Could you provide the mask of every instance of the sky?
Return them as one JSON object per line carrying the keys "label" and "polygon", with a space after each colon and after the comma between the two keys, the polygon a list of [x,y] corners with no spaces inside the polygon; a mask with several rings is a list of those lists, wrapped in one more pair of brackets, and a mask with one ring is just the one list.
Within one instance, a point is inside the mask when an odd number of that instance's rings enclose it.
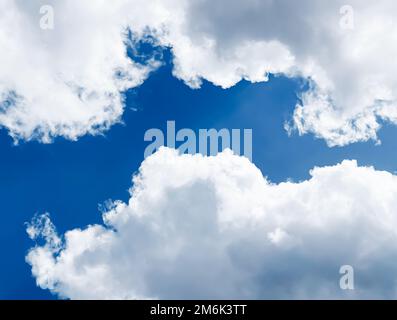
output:
{"label": "sky", "polygon": [[[131,31],[122,34],[116,26],[127,18],[121,14],[123,5],[115,6],[112,20],[104,20],[102,9],[92,12],[89,4],[55,7],[56,17],[55,32],[61,34],[62,44],[54,42],[56,37],[17,31],[14,41],[2,36],[13,24],[5,12],[0,15],[0,45],[30,52],[37,69],[22,58],[22,67],[12,62],[21,58],[0,52],[0,96],[3,100],[0,118],[0,185],[1,221],[0,244],[3,257],[0,267],[0,299],[115,298],[238,298],[395,297],[393,256],[397,251],[393,244],[397,193],[397,149],[394,96],[396,83],[387,59],[361,47],[362,37],[371,25],[358,25],[356,33],[339,44],[334,33],[317,40],[310,22],[295,33],[288,28],[275,28],[274,33],[279,42],[273,43],[266,32],[262,35],[263,17],[256,17],[254,7],[234,1],[227,13],[216,7],[210,11],[205,1],[188,8],[184,1],[168,1],[172,17],[180,19],[179,10],[185,10],[200,22],[197,26],[173,24],[159,1],[159,16],[131,17]],[[175,121],[177,129],[253,129],[253,161],[226,153],[212,158],[184,157],[165,150],[145,160],[145,132],[153,127],[165,131],[167,121]],[[74,19],[78,22],[88,14],[98,15],[105,33],[102,38],[92,31],[91,20],[75,41],[81,44],[78,58],[74,57],[72,41],[63,25],[73,8],[82,10]],[[352,293],[339,290],[339,266],[351,263],[356,270],[356,290]],[[301,15],[312,13],[313,17],[326,19],[333,8],[305,10],[312,2],[304,1],[291,21],[307,21]],[[28,15],[43,4],[39,1],[30,9],[20,2],[7,2],[5,9]],[[147,25],[157,29],[162,22],[169,25],[170,34],[145,34]],[[266,15],[275,10],[281,15],[293,4],[285,0],[279,9],[264,3]],[[384,1],[372,10],[386,22],[389,2]],[[232,18],[239,18],[245,27],[226,36]],[[394,50],[386,37],[383,42],[374,44],[388,54]],[[369,14],[369,6],[352,5],[362,19]],[[186,270],[195,265],[210,267],[208,273]],[[330,48],[334,61],[318,47],[323,42]],[[307,32],[307,46],[299,43],[301,32]],[[211,243],[219,243],[219,249],[205,253]],[[202,33],[214,40],[218,47],[206,43]],[[42,59],[42,42],[47,45],[46,59]],[[210,286],[214,280],[219,281],[219,292]],[[329,31],[329,27],[317,23],[318,30]],[[308,62],[307,56],[315,57],[314,67]],[[152,8],[142,7],[143,16]],[[285,123],[295,126],[289,133]],[[362,54],[352,55],[352,47]]]}
{"label": "sky", "polygon": [[37,287],[29,266],[25,261],[25,254],[33,245],[26,233],[26,225],[35,213],[49,212],[60,233],[75,228],[82,228],[89,224],[101,223],[101,213],[97,207],[109,200],[127,200],[132,174],[137,171],[143,159],[144,150],[150,144],[143,139],[145,131],[151,128],[161,128],[165,131],[167,121],[174,120],[177,128],[191,128],[196,131],[201,128],[253,129],[253,162],[271,181],[277,183],[290,179],[300,181],[309,178],[309,170],[316,166],[333,165],[345,159],[357,159],[361,165],[372,165],[381,170],[396,171],[396,143],[395,137],[397,129],[386,126],[380,133],[382,144],[377,146],[373,141],[337,148],[328,148],[324,142],[310,135],[302,136],[295,134],[289,137],[283,125],[290,117],[297,101],[297,95],[302,87],[302,80],[278,77],[267,83],[252,84],[243,81],[231,89],[224,90],[207,83],[199,90],[191,89],[172,76],[169,52],[165,52],[164,65],[152,74],[141,87],[126,92],[126,111],[123,117],[123,124],[116,125],[102,136],[87,136],[74,143],[58,137],[52,145],[29,142],[15,146],[5,130],[1,132],[1,194],[4,216],[2,221],[1,250],[7,258],[1,266],[1,299],[54,299],[53,295]]}

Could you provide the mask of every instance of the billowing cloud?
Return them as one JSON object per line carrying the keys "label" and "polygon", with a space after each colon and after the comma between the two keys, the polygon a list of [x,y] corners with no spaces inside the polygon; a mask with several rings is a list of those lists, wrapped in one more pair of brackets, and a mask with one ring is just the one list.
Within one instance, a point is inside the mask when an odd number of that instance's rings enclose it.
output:
{"label": "billowing cloud", "polygon": [[332,146],[376,138],[382,121],[397,123],[396,93],[397,89],[396,66],[393,60],[397,53],[395,12],[397,8],[394,0],[372,1],[352,0],[347,8],[342,0],[320,2],[313,0],[294,1],[224,0],[214,2],[209,0],[99,1],[48,1],[55,9],[55,30],[43,30],[39,28],[39,7],[42,1],[8,1],[2,1],[0,9],[0,47],[6,49],[1,51],[0,96],[3,101],[0,117],[0,124],[8,129],[13,137],[27,139],[35,137],[48,142],[52,136],[61,135],[73,139],[85,133],[95,133],[107,128],[119,119],[123,109],[121,90],[139,85],[157,64],[139,65],[126,57],[125,31],[131,29],[137,39],[151,33],[159,44],[171,48],[174,62],[174,75],[196,89],[204,79],[224,88],[231,87],[243,78],[252,82],[267,81],[269,73],[308,79],[308,89],[302,93],[289,129],[297,129],[300,134],[311,132],[327,141]]}
{"label": "billowing cloud", "polygon": [[[185,36],[172,41],[176,64],[175,75],[195,85],[203,78],[223,87],[230,87],[240,80],[265,81],[268,73],[282,74],[290,77],[299,76],[308,80],[308,89],[301,94],[290,128],[297,129],[300,134],[311,132],[323,139],[331,146],[377,138],[377,132],[382,121],[397,122],[396,112],[397,72],[393,59],[397,52],[396,40],[397,28],[394,17],[396,2],[385,0],[376,2],[352,0],[347,7],[344,1],[330,1],[326,3],[310,0],[299,1],[283,0],[279,1],[257,0],[241,1],[235,0],[219,1],[197,0],[189,7],[187,23],[183,30]],[[194,53],[200,53],[198,58]]]}
{"label": "billowing cloud", "polygon": [[[48,143],[54,136],[63,136],[73,140],[87,133],[98,134],[120,120],[124,105],[122,94],[124,90],[138,86],[145,80],[151,70],[157,67],[160,62],[150,59],[144,64],[139,64],[128,58],[127,53],[129,25],[128,20],[129,12],[137,16],[136,8],[131,5],[126,8],[124,1],[107,2],[103,1],[33,1],[5,0],[0,3],[0,84],[0,125],[8,129],[11,136],[17,139],[37,139]],[[46,26],[44,18],[50,13],[54,14],[54,29],[41,29],[40,22]],[[42,5],[51,5],[53,12],[39,11]],[[137,8],[140,1],[134,1]]]}
{"label": "billowing cloud", "polygon": [[[228,150],[213,157],[198,155],[179,155],[176,150],[163,148],[143,162],[138,174],[134,178],[129,202],[114,202],[103,215],[104,225],[91,225],[83,229],[73,229],[59,236],[47,215],[36,217],[28,227],[28,232],[32,239],[44,238],[44,243],[39,243],[29,251],[26,258],[39,286],[65,298],[79,299],[92,298],[230,298],[396,298],[397,241],[397,177],[387,172],[378,171],[371,167],[359,167],[355,161],[344,161],[338,165],[313,169],[309,181],[271,184],[247,158],[234,155]],[[341,265],[351,265],[354,269],[355,291],[342,291],[339,286]]]}

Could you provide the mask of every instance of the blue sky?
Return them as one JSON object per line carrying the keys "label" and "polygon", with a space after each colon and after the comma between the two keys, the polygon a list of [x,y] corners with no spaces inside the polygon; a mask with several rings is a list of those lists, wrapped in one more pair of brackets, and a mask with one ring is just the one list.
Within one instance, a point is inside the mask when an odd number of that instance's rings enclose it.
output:
{"label": "blue sky", "polygon": [[272,76],[270,82],[253,84],[243,80],[231,89],[224,90],[205,81],[200,90],[193,90],[171,74],[170,53],[166,50],[164,54],[164,65],[156,71],[140,87],[126,91],[126,106],[122,124],[115,125],[102,136],[85,136],[74,143],[58,137],[52,144],[43,144],[36,142],[22,142],[15,147],[4,128],[0,133],[0,198],[2,205],[2,231],[0,235],[0,249],[4,258],[0,267],[0,299],[24,298],[55,298],[50,293],[37,287],[29,266],[25,261],[25,254],[34,243],[27,237],[25,224],[37,213],[50,212],[53,221],[60,233],[102,221],[98,206],[109,199],[127,201],[129,197],[127,190],[131,185],[131,176],[138,168],[143,159],[144,150],[148,143],[143,140],[145,130],[152,128],[165,128],[167,120],[175,120],[177,128],[191,128],[195,130],[202,128],[253,128],[253,161],[272,182],[280,182],[290,179],[298,181],[309,178],[309,170],[315,166],[333,165],[345,159],[357,159],[360,165],[374,165],[378,170],[396,171],[397,128],[386,126],[378,133],[383,144],[377,145],[372,141],[341,147],[329,148],[323,140],[316,139],[310,134],[299,136],[296,132],[289,137],[283,127],[285,121],[290,118],[297,102],[297,95],[304,86],[303,80]]}

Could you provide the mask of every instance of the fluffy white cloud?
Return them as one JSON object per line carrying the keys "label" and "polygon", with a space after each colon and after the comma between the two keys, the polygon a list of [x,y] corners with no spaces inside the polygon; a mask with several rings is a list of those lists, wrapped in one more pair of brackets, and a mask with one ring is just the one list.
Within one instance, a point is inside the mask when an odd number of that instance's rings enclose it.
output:
{"label": "fluffy white cloud", "polygon": [[[397,241],[397,177],[387,172],[378,171],[371,167],[359,167],[355,161],[346,161],[334,166],[313,169],[309,180],[297,183],[291,182],[271,184],[248,159],[233,155],[229,150],[212,157],[180,155],[175,150],[163,148],[143,162],[138,174],[134,178],[129,203],[115,202],[104,215],[104,225],[91,225],[83,229],[73,229],[60,238],[47,215],[35,218],[28,228],[28,233],[34,239],[44,236],[46,242],[31,249],[26,258],[40,287],[48,289],[62,297],[74,298],[344,298],[396,298]],[[355,273],[355,290],[347,292],[339,288],[339,267],[346,264],[353,266]]]}
{"label": "fluffy white cloud", "polygon": [[[300,76],[309,80],[309,89],[301,95],[301,101],[297,106],[292,124],[301,134],[311,132],[327,141],[331,146],[377,138],[376,134],[382,120],[397,123],[396,106],[397,79],[395,75],[397,70],[393,60],[397,53],[396,37],[397,31],[394,13],[397,8],[395,2],[390,0],[372,1],[353,0],[349,2],[351,8],[344,9],[345,1],[320,2],[313,0],[296,1],[284,0],[279,1],[257,0],[242,1],[236,0],[219,1],[197,0],[189,7],[187,23],[183,30],[185,37],[173,41],[174,54],[177,62],[176,75],[189,82],[197,83],[201,77],[223,87],[230,87],[242,78],[252,81],[266,81],[266,73],[281,73],[288,76]],[[346,25],[355,28],[347,30]],[[193,53],[200,52],[199,58]]]}
{"label": "fluffy white cloud", "polygon": [[[51,141],[52,137],[61,135],[73,140],[86,133],[96,134],[101,132],[120,120],[123,110],[122,91],[139,85],[158,64],[156,60],[150,60],[145,64],[138,64],[127,57],[128,27],[129,12],[137,16],[136,8],[121,1],[108,2],[102,1],[22,1],[6,0],[0,2],[0,45],[2,49],[0,55],[0,125],[6,127],[15,139],[38,139],[44,142]],[[54,30],[40,29],[40,7],[46,3],[54,8]],[[134,1],[135,6],[139,7],[140,1]],[[134,23],[140,32],[138,23]]]}
{"label": "fluffy white cloud", "polygon": [[120,91],[140,84],[155,65],[139,65],[126,58],[124,33],[127,27],[133,30],[138,38],[148,33],[153,34],[160,44],[171,48],[174,56],[174,75],[193,87],[199,87],[203,78],[226,89],[242,79],[254,82],[266,81],[269,73],[303,77],[309,80],[309,89],[302,94],[291,127],[296,128],[301,134],[311,132],[327,141],[331,145],[344,145],[352,142],[378,138],[376,134],[382,120],[397,123],[396,93],[397,87],[397,67],[393,60],[397,53],[395,13],[397,4],[391,0],[372,1],[350,0],[354,13],[354,30],[346,30],[340,27],[342,0],[319,2],[315,0],[292,1],[250,0],[245,1],[231,0],[212,1],[206,0],[177,0],[49,1],[55,8],[55,29],[51,31],[39,29],[39,7],[42,1],[8,1],[2,1],[0,9],[0,47],[5,49],[0,54],[0,98],[7,102],[0,114],[0,124],[8,129],[14,137],[28,139],[34,136],[46,141],[52,136],[61,135],[73,139],[87,132],[97,133],[119,120],[123,107]]}

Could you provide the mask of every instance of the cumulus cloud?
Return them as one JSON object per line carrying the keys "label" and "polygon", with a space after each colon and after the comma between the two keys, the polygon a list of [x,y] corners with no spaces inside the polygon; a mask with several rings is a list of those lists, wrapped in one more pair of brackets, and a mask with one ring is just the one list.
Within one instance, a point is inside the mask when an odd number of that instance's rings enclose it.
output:
{"label": "cumulus cloud", "polygon": [[[186,81],[196,83],[203,78],[223,87],[231,86],[241,79],[252,81],[265,81],[267,73],[283,74],[290,77],[298,76],[307,79],[309,89],[302,93],[294,115],[291,127],[298,130],[300,134],[311,132],[327,141],[330,146],[343,145],[353,142],[371,139],[377,140],[377,133],[382,121],[397,122],[396,113],[396,96],[397,84],[395,64],[392,59],[397,54],[396,37],[397,31],[393,13],[397,9],[394,1],[385,0],[376,2],[352,0],[347,8],[344,1],[332,1],[325,3],[313,0],[295,1],[259,1],[255,0],[243,1],[217,1],[201,0],[194,1],[188,11],[188,23],[184,30],[190,45],[176,40],[173,45],[177,67],[174,73]],[[193,52],[200,52],[203,59],[197,58],[192,59]]]}
{"label": "cumulus cloud", "polygon": [[[334,166],[313,169],[308,181],[271,184],[247,158],[234,155],[228,150],[213,157],[198,155],[179,155],[177,150],[163,148],[143,162],[139,171],[134,177],[129,203],[115,201],[103,215],[104,225],[91,225],[83,229],[73,229],[60,236],[47,215],[36,217],[28,227],[28,232],[32,239],[44,238],[44,243],[39,243],[28,252],[26,259],[31,266],[38,285],[64,298],[80,299],[149,298],[177,299],[190,298],[395,298],[397,285],[395,279],[397,267],[397,214],[397,177],[387,172],[378,171],[371,167],[359,167],[355,161],[345,161]],[[350,264],[355,270],[355,290],[346,292],[339,288],[339,267]]]}
{"label": "cumulus cloud", "polygon": [[[33,1],[5,0],[0,3],[0,65],[0,125],[8,129],[11,136],[17,139],[37,139],[48,143],[54,136],[62,136],[74,140],[87,133],[95,134],[101,132],[120,120],[123,110],[123,98],[121,92],[140,85],[152,70],[158,66],[159,62],[150,59],[144,64],[139,64],[128,58],[126,46],[129,40],[128,11],[137,14],[133,6],[126,7],[125,1],[116,1],[111,4],[103,1]],[[40,9],[43,4],[52,6],[54,14],[54,29],[40,29],[41,18]],[[137,32],[141,31],[136,22]],[[135,5],[139,6],[139,1],[135,1]]]}
{"label": "cumulus cloud", "polygon": [[396,68],[393,59],[397,52],[395,13],[396,3],[391,0],[372,1],[350,0],[353,11],[352,29],[347,30],[340,26],[347,14],[339,11],[345,3],[341,0],[324,3],[315,0],[291,1],[249,0],[245,1],[233,0],[210,1],[206,0],[104,1],[46,1],[55,8],[55,29],[50,31],[39,29],[39,1],[16,1],[8,0],[1,3],[0,30],[1,61],[0,78],[0,96],[3,101],[0,117],[0,124],[8,129],[13,137],[27,139],[35,137],[45,141],[56,135],[62,135],[74,139],[87,132],[94,133],[106,129],[120,118],[123,108],[120,91],[139,85],[156,65],[140,65],[127,58],[125,47],[125,29],[132,29],[137,39],[149,33],[163,46],[171,48],[174,62],[173,74],[194,88],[199,88],[203,78],[226,89],[243,79],[253,82],[267,81],[270,73],[307,79],[309,89],[302,93],[289,129],[295,129],[301,134],[312,132],[332,146],[371,139],[376,139],[382,121],[397,123],[396,93],[397,87]]}

